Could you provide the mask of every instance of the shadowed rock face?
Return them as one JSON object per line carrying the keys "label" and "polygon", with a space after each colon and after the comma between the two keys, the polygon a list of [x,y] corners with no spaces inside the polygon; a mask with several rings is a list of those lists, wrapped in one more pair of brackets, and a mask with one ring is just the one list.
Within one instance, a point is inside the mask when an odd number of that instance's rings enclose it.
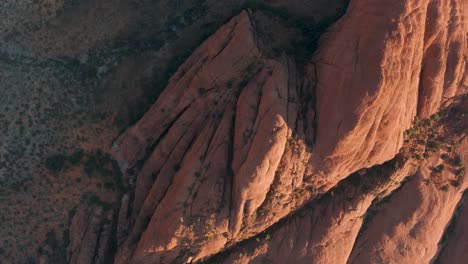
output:
{"label": "shadowed rock face", "polygon": [[111,210],[106,212],[106,210],[99,206],[93,206],[89,208],[80,207],[73,218],[70,228],[71,239],[68,251],[68,256],[70,263],[106,263],[107,254],[109,249],[112,229],[112,223],[113,213]]}
{"label": "shadowed rock face", "polygon": [[466,250],[468,243],[466,232],[467,229],[466,222],[468,219],[467,201],[467,197],[466,192],[462,199],[461,204],[454,216],[455,217],[447,228],[446,232],[447,236],[447,240],[441,250],[437,259],[441,263],[460,263],[467,258],[467,254]]}
{"label": "shadowed rock face", "polygon": [[[159,98],[144,116],[117,139],[113,147],[114,155],[134,186],[133,198],[124,200],[124,212],[119,215],[119,246],[114,263],[188,263],[204,260],[234,245],[229,254],[214,263],[378,263],[382,262],[427,263],[436,257],[439,249],[437,244],[451,219],[467,185],[456,166],[438,172],[444,154],[466,159],[466,125],[451,121],[451,115],[437,123],[441,136],[459,142],[453,155],[438,150],[430,154],[423,149],[425,161],[409,156],[400,161],[394,158],[404,143],[410,154],[420,150],[405,143],[404,132],[410,128],[415,117],[428,117],[450,104],[449,98],[466,94],[467,17],[468,6],[460,1],[351,1],[347,13],[324,36],[310,64],[304,69],[287,55],[266,56],[251,12],[243,11],[206,40],[176,72]],[[460,249],[450,238],[440,254]],[[445,126],[458,126],[463,132],[451,133],[444,130]],[[430,136],[422,135],[416,140],[432,142]],[[380,164],[393,159],[393,169]],[[438,176],[434,184],[427,183],[435,172]],[[371,223],[363,223],[366,215],[372,213]],[[466,108],[456,115],[461,121]],[[457,182],[452,189],[444,182]],[[254,236],[254,240],[237,244]],[[325,193],[325,199],[315,200]],[[462,223],[455,228],[466,228]],[[401,185],[408,175],[409,181]]]}

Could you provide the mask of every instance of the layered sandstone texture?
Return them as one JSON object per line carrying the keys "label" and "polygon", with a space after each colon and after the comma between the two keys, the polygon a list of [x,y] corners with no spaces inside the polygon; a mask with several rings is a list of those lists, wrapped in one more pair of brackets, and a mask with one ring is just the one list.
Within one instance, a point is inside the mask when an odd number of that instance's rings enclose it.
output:
{"label": "layered sandstone texture", "polygon": [[70,264],[89,263],[108,263],[108,252],[111,245],[113,210],[107,210],[101,206],[97,205],[94,205],[89,207],[83,206],[79,207],[71,222],[70,229],[70,242],[67,253]]}
{"label": "layered sandstone texture", "polygon": [[[257,45],[254,30],[248,13],[244,11],[207,40],[187,61],[172,78],[168,87],[144,117],[117,140],[115,145],[116,155],[124,168],[132,168],[142,157],[146,159],[136,178],[135,192],[130,220],[133,224],[126,242],[119,254],[124,259],[130,256],[137,261],[161,261],[165,259],[199,259],[218,252],[229,243],[236,242],[255,233],[280,219],[295,207],[294,190],[300,188],[308,155],[306,140],[313,137],[311,124],[306,124],[307,113],[312,112],[311,106],[298,99],[310,95],[313,88],[311,82],[301,78],[292,59],[282,56],[275,60],[264,57]],[[281,189],[282,198],[269,191],[274,184]],[[281,180],[279,175],[284,175],[285,182],[273,183]],[[186,247],[191,247],[191,252],[187,252]],[[272,210],[279,211],[276,216]]]}
{"label": "layered sandstone texture", "polygon": [[[270,230],[230,250],[227,255],[218,257],[208,263],[392,263],[429,263],[436,260],[442,263],[463,263],[465,250],[461,249],[467,242],[463,236],[466,225],[463,206],[456,212],[462,198],[463,193],[468,185],[467,180],[459,175],[456,165],[439,173],[434,173],[433,168],[441,164],[447,164],[440,156],[446,150],[434,151],[428,159],[420,163],[409,157],[401,156],[394,161],[383,166],[374,167],[363,175],[353,175],[341,183],[330,193],[310,204]],[[463,151],[468,142],[465,136],[458,151]]]}
{"label": "layered sandstone texture", "polygon": [[[373,0],[369,1],[351,1],[346,15],[335,24],[323,39],[314,59],[317,70],[317,131],[316,150],[319,160],[325,160],[325,177],[340,179],[359,168],[371,166],[392,158],[401,146],[403,141],[403,131],[409,128],[415,116],[426,117],[438,111],[441,104],[451,97],[465,93],[468,86],[466,59],[468,51],[467,43],[468,21],[468,4],[464,1],[397,1]],[[434,72],[430,68],[441,67],[440,71]]]}
{"label": "layered sandstone texture", "polygon": [[[466,62],[467,52],[468,4],[463,1],[416,0],[403,1],[368,0],[351,2],[345,15],[324,35],[314,56],[308,65],[299,65],[293,57],[283,54],[267,56],[251,11],[243,11],[206,40],[175,73],[164,91],[146,114],[115,141],[113,150],[135,191],[127,197],[119,216],[118,249],[114,263],[192,263],[218,257],[213,263],[358,263],[428,263],[439,255],[463,256],[463,249],[451,235],[443,248],[438,247],[467,186],[461,171],[466,160],[466,126],[460,123],[465,117],[466,107],[444,112],[444,119],[436,114],[445,106],[467,103],[461,99],[468,87]],[[410,134],[417,139],[405,141],[404,133],[416,118],[428,118],[423,127]],[[405,143],[404,158],[394,158]],[[467,224],[459,223],[454,227],[463,231]],[[219,253],[227,249],[230,253],[224,258]],[[453,140],[445,144],[443,138]]]}

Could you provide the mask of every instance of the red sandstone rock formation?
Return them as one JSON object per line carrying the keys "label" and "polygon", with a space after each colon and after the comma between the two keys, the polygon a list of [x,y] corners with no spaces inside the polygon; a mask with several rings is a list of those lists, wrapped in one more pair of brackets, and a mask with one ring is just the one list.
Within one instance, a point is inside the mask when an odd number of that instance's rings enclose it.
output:
{"label": "red sandstone rock formation", "polygon": [[[435,257],[438,250],[438,243],[451,219],[455,209],[468,185],[468,181],[464,177],[461,183],[454,188],[444,187],[429,183],[434,167],[442,162],[440,155],[434,155],[424,162],[414,176],[403,187],[375,212],[372,223],[367,226],[356,241],[348,263],[378,263],[387,261],[405,263],[429,263]],[[456,170],[447,169],[441,172],[443,178],[449,181],[456,180]],[[461,148],[465,149],[468,143],[468,139],[464,138]]]}
{"label": "red sandstone rock formation", "polygon": [[[278,215],[258,215],[258,210],[271,211],[272,205],[264,204],[275,179],[278,181],[278,173],[284,173],[291,180],[291,174],[302,175],[308,155],[302,138],[310,137],[312,128],[307,128],[304,119],[305,113],[300,113],[298,96],[304,93],[303,88],[313,89],[310,84],[300,78],[293,61],[285,57],[275,60],[265,58],[258,49],[252,25],[247,12],[243,12],[206,41],[178,71],[161,97],[143,118],[117,141],[116,153],[123,162],[123,167],[131,167],[150,149],[150,153],[137,177],[131,220],[134,224],[127,240],[120,253],[124,262],[133,254],[132,258],[157,262],[163,259],[177,259],[181,253],[185,259],[199,259],[218,252],[228,243],[233,243],[258,232],[275,222],[292,210],[284,208],[294,206],[295,201],[288,205],[293,194],[291,188],[301,187],[300,180],[284,189],[283,205],[275,204]],[[192,252],[180,252],[190,244]]]}
{"label": "red sandstone rock formation", "polygon": [[[346,263],[390,262],[407,263],[427,263],[438,254],[438,244],[467,186],[463,179],[455,188],[427,184],[433,169],[442,159],[436,152],[419,166],[416,159],[406,160],[402,168],[380,171],[386,178],[380,181],[378,168],[349,177],[354,172],[379,165],[394,158],[404,144],[404,131],[410,128],[415,117],[427,117],[449,104],[448,98],[466,93],[467,21],[468,5],[462,1],[397,1],[352,1],[345,16],[338,21],[323,38],[312,62],[305,71],[301,71],[293,58],[283,55],[273,58],[265,56],[249,13],[244,10],[202,44],[171,78],[168,86],[144,117],[119,137],[114,146],[114,154],[130,177],[136,177],[134,194],[131,200],[125,199],[125,211],[119,215],[120,238],[115,263],[188,263],[202,260],[255,235],[252,247],[240,245],[223,263]],[[449,239],[440,255],[462,256],[458,247]],[[363,218],[383,196],[390,199],[375,209],[372,223],[363,224]],[[458,169],[441,173],[443,179],[453,181]],[[458,149],[460,155],[466,158],[466,139]],[[313,200],[327,192],[324,203]],[[409,175],[409,181],[399,188],[403,179]],[[456,228],[464,231],[465,225],[459,223]],[[357,186],[352,185],[354,178],[358,178]],[[312,205],[297,210],[312,201]],[[260,234],[266,230],[269,238]]]}
{"label": "red sandstone rock formation", "polygon": [[68,254],[69,262],[74,264],[95,263],[107,263],[109,251],[111,241],[112,223],[113,214],[112,210],[107,211],[100,206],[91,206],[88,208],[81,206],[77,211],[72,220],[70,228],[70,242],[68,250]]}
{"label": "red sandstone rock formation", "polygon": [[467,226],[466,224],[468,220],[467,199],[466,192],[458,213],[454,214],[455,222],[448,226],[446,231],[447,235],[447,241],[440,252],[437,260],[441,263],[461,263],[467,258],[468,254],[466,250],[468,243],[466,232],[467,232]]}
{"label": "red sandstone rock formation", "polygon": [[[468,49],[467,44],[467,18],[461,14],[468,13],[468,6],[458,1],[374,1],[351,1],[347,14],[332,27],[330,33],[325,36],[314,59],[317,72],[317,137],[315,151],[320,161],[325,161],[324,176],[332,184],[360,168],[374,166],[392,158],[403,143],[403,131],[409,128],[419,108],[419,117],[426,117],[437,111],[444,100],[457,94],[466,93],[467,83],[460,82],[467,73],[465,60]],[[429,71],[429,65],[437,65],[448,69],[436,75]],[[434,56],[429,48],[440,50],[440,55]],[[430,38],[431,30],[434,35],[441,36],[442,40]],[[438,23],[450,24],[449,28],[433,25]],[[427,81],[433,78],[441,82],[431,82],[431,89]]]}
{"label": "red sandstone rock formation", "polygon": [[[433,177],[431,169],[442,161],[439,153],[435,153],[420,165],[411,158],[397,166],[376,167],[365,175],[354,175],[343,182],[331,193],[300,211],[270,231],[232,250],[228,257],[218,259],[212,263],[382,263],[387,261],[398,263],[428,263],[436,257],[439,241],[454,212],[455,208],[468,184],[464,177],[457,186],[446,189],[441,185],[430,182]],[[448,241],[438,259],[445,263],[462,263],[464,251],[457,245],[450,246]],[[445,170],[439,176],[448,181],[457,178],[456,170]],[[463,230],[465,223],[457,221],[458,226],[451,227]],[[460,256],[445,256],[450,249]],[[467,141],[466,136],[459,150],[466,148]],[[457,241],[464,241],[464,238],[457,237]],[[463,216],[457,216],[461,221]],[[454,235],[458,231],[452,230]]]}

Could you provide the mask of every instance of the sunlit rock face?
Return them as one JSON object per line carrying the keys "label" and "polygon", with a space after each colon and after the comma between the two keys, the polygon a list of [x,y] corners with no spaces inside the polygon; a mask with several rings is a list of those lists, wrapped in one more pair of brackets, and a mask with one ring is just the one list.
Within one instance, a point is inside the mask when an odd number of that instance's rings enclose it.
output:
{"label": "sunlit rock face", "polygon": [[[458,181],[456,188],[440,191],[440,186],[427,184],[433,168],[441,163],[441,152],[426,155],[423,161],[407,158],[393,170],[386,170],[383,163],[393,159],[405,143],[404,132],[411,127],[415,118],[427,118],[452,102],[448,99],[466,94],[467,17],[468,7],[460,1],[400,1],[369,0],[351,2],[345,15],[327,31],[308,66],[298,65],[293,57],[283,54],[273,57],[265,55],[251,12],[243,11],[206,40],[174,74],[165,90],[145,115],[116,140],[113,151],[121,166],[134,180],[134,193],[122,221],[129,225],[115,257],[115,263],[187,263],[205,260],[246,239],[256,236],[250,247],[238,245],[223,263],[289,263],[366,263],[382,262],[427,263],[437,257],[439,241],[452,217],[466,187],[465,180]],[[442,172],[442,178],[450,179],[459,173],[455,170]],[[467,156],[464,140],[456,155]],[[314,199],[325,193],[330,197],[321,204]],[[365,224],[364,217],[374,211],[373,222]],[[389,203],[375,206],[384,197],[389,197]],[[311,201],[313,205],[297,211]],[[360,178],[357,184],[352,183],[355,177]],[[268,231],[268,240],[262,233]]]}

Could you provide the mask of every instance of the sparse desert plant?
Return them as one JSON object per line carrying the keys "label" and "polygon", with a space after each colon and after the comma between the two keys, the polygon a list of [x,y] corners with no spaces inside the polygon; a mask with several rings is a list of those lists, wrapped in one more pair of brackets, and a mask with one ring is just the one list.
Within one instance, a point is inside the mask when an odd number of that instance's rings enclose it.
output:
{"label": "sparse desert plant", "polygon": [[59,171],[64,168],[65,164],[66,158],[65,156],[60,154],[55,154],[57,155],[53,155],[47,158],[45,164],[46,168],[52,171]]}
{"label": "sparse desert plant", "polygon": [[79,149],[81,150],[76,150],[68,159],[69,163],[73,165],[77,165],[82,159],[84,155],[83,150]]}
{"label": "sparse desert plant", "polygon": [[457,180],[452,180],[451,179],[450,184],[455,187],[458,187],[462,184]]}
{"label": "sparse desert plant", "polygon": [[105,182],[104,184],[104,188],[108,190],[110,190],[114,187],[114,183],[112,182]]}
{"label": "sparse desert plant", "polygon": [[445,165],[441,164],[439,165],[435,167],[434,168],[433,170],[435,171],[433,172],[440,173],[445,170]]}
{"label": "sparse desert plant", "polygon": [[429,141],[427,145],[429,148],[436,150],[440,149],[440,146],[437,142],[433,141]]}
{"label": "sparse desert plant", "polygon": [[26,261],[27,264],[35,264],[36,262],[34,257],[33,256],[29,256]]}
{"label": "sparse desert plant", "polygon": [[457,156],[454,158],[454,165],[461,167],[463,167],[464,163],[463,165],[463,161],[459,155],[455,155]]}
{"label": "sparse desert plant", "polygon": [[428,179],[423,180],[426,185],[428,185],[432,183],[432,181],[430,178]]}
{"label": "sparse desert plant", "polygon": [[229,80],[228,82],[227,80],[226,87],[230,89],[231,88],[233,87],[233,80]]}
{"label": "sparse desert plant", "polygon": [[203,95],[206,94],[207,90],[203,87],[200,87],[198,90],[199,95]]}

